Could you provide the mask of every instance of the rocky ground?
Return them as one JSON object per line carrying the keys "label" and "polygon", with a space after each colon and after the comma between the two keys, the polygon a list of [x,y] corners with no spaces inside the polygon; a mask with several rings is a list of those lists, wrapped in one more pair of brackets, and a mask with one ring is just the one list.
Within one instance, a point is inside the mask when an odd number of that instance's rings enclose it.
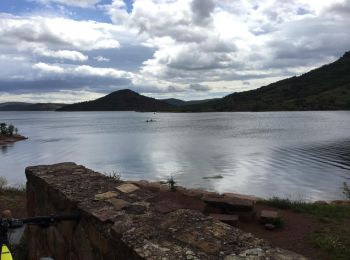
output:
{"label": "rocky ground", "polygon": [[18,134],[16,134],[12,136],[8,136],[0,135],[0,145],[4,145],[13,143],[18,141],[27,139],[28,138]]}
{"label": "rocky ground", "polygon": [[[349,241],[345,239],[341,240],[341,236],[346,236],[349,225],[350,210],[347,205],[339,207],[327,204],[307,207],[308,211],[291,208],[283,209],[279,206],[273,206],[267,201],[260,201],[251,196],[242,196],[235,194],[228,194],[220,195],[205,191],[178,187],[175,192],[169,190],[169,186],[159,183],[151,183],[144,181],[125,183],[133,185],[119,186],[120,189],[111,193],[103,192],[95,195],[94,201],[103,201],[107,200],[113,205],[114,209],[123,209],[127,214],[119,217],[119,221],[114,222],[113,231],[119,233],[130,225],[135,225],[135,219],[146,210],[153,212],[148,219],[142,218],[142,224],[146,221],[149,225],[141,225],[136,227],[139,236],[140,232],[144,235],[158,241],[156,245],[170,246],[161,241],[168,241],[174,234],[178,234],[177,240],[187,244],[194,244],[205,252],[210,252],[218,247],[216,237],[225,237],[225,243],[238,245],[237,242],[241,244],[236,255],[227,256],[226,247],[220,247],[227,260],[245,259],[250,256],[259,255],[266,257],[275,257],[280,254],[281,258],[274,259],[283,259],[284,251],[279,252],[272,248],[277,247],[295,252],[313,259],[346,259],[349,246]],[[26,194],[22,191],[17,192],[11,191],[3,191],[0,196],[0,210],[11,209],[15,218],[26,216],[25,206],[26,202]],[[209,219],[202,216],[207,215],[218,216],[234,214],[239,214],[237,220],[230,223],[245,232],[236,231],[235,236],[226,236],[226,225],[215,224]],[[263,210],[275,211],[284,224],[271,230],[267,230],[259,221],[259,216]],[[154,244],[146,244],[140,241],[139,250],[150,255],[155,254],[152,250],[160,251]],[[188,259],[195,259],[201,253],[193,252],[189,249],[185,252]],[[202,233],[215,234],[211,243],[209,238],[205,243],[201,240]],[[159,226],[159,231],[170,226],[169,233],[157,233],[157,229],[149,229],[148,226]],[[187,232],[179,232],[170,228],[175,224]],[[148,198],[141,203],[137,203],[133,196]],[[234,208],[227,209],[223,208],[227,201],[231,201]],[[203,230],[204,221],[208,221],[208,230]],[[344,251],[339,254],[333,251],[340,249]],[[99,218],[104,218],[103,213],[99,212]],[[130,191],[134,186],[138,187],[136,191]],[[249,210],[252,205],[254,209],[254,214]],[[182,218],[187,223],[178,223]],[[328,236],[323,239],[325,229]],[[130,232],[130,242],[134,239]],[[198,215],[192,213],[192,210],[197,211]],[[259,238],[264,239],[268,243],[262,242]],[[162,216],[166,213],[166,221]],[[338,235],[335,230],[341,230]],[[321,241],[318,245],[315,241]],[[133,217],[129,219],[130,213]],[[198,223],[202,223],[199,228]],[[138,241],[134,241],[136,246]]]}

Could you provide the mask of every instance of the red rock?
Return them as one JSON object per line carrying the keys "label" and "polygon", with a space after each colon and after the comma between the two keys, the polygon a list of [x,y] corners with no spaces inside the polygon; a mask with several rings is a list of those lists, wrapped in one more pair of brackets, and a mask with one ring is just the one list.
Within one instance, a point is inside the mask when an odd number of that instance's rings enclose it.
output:
{"label": "red rock", "polygon": [[237,215],[233,215],[219,214],[211,214],[209,215],[215,219],[228,224],[232,226],[238,227],[238,223],[239,217]]}
{"label": "red rock", "polygon": [[267,210],[262,210],[262,211],[260,215],[260,222],[263,224],[270,223],[274,223],[279,217],[278,213],[277,211]]}
{"label": "red rock", "polygon": [[254,205],[253,201],[240,199],[219,197],[210,197],[204,196],[202,199],[205,203],[211,207],[219,208],[223,211],[221,212],[236,211],[246,211],[248,212],[253,210],[254,209]]}

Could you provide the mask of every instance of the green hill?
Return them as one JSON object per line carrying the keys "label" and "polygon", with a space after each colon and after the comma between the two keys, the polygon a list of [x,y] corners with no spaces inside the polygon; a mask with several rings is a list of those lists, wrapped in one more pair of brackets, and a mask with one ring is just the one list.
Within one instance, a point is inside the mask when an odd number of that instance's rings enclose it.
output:
{"label": "green hill", "polygon": [[174,106],[162,101],[152,98],[141,95],[129,89],[126,89],[113,92],[101,98],[91,101],[83,102],[64,106],[56,111],[140,111],[144,112],[163,111],[170,111],[174,110]]}
{"label": "green hill", "polygon": [[34,103],[16,102],[8,102],[4,103],[0,103],[0,111],[54,111],[64,106],[66,104],[52,103],[40,103],[32,104]]}
{"label": "green hill", "polygon": [[231,94],[219,100],[203,104],[181,107],[181,111],[185,112],[192,111],[196,112],[207,111],[283,111],[328,110],[350,110],[350,52],[346,52],[339,60],[311,71],[298,77],[294,77],[279,81],[255,90]]}
{"label": "green hill", "polygon": [[168,98],[170,99],[161,99],[161,101],[163,101],[169,104],[176,106],[184,106],[188,105],[201,104],[206,103],[212,101],[218,100],[218,98],[209,99],[199,100],[192,100],[186,101],[178,99],[172,98]]}

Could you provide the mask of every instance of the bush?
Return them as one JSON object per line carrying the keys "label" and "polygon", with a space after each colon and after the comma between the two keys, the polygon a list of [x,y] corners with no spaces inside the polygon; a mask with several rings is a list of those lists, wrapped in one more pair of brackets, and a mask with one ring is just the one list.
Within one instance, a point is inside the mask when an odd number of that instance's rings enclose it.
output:
{"label": "bush", "polygon": [[7,134],[10,136],[12,136],[14,132],[15,128],[12,124],[10,124],[7,129]]}
{"label": "bush", "polygon": [[2,177],[0,177],[0,192],[3,192],[8,184],[8,180],[7,182],[6,178]]}
{"label": "bush", "polygon": [[176,182],[172,176],[167,180],[167,184],[168,184],[171,191],[176,191],[176,185],[175,187]]}
{"label": "bush", "polygon": [[120,182],[122,177],[121,178],[121,174],[116,171],[112,171],[112,172],[108,174],[108,177],[114,180],[115,181],[116,181]]}
{"label": "bush", "polygon": [[5,123],[0,123],[0,135],[2,135],[13,136],[14,132],[16,134],[18,133],[18,129],[14,127],[15,126],[11,124],[7,126],[7,124]]}
{"label": "bush", "polygon": [[346,197],[346,198],[350,199],[350,187],[345,181],[343,184],[343,193]]}
{"label": "bush", "polygon": [[7,134],[7,124],[5,123],[0,123],[0,134],[3,135]]}
{"label": "bush", "polygon": [[308,203],[304,201],[298,200],[300,201],[295,201],[288,199],[275,197],[266,200],[262,200],[259,202],[272,207],[283,209],[289,209],[299,213],[304,213],[313,215],[319,218],[336,219],[350,218],[350,207],[346,205],[339,205],[335,204],[321,205],[313,203]]}

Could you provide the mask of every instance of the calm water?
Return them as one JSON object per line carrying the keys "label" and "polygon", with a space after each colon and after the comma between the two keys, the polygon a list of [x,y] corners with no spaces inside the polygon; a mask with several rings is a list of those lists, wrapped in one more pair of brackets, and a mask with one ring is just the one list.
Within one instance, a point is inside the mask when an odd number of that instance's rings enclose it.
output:
{"label": "calm water", "polygon": [[[299,199],[333,199],[342,198],[341,186],[344,181],[350,182],[350,112],[290,112],[268,113],[218,113],[184,114],[117,112],[58,113],[54,112],[0,112],[0,121],[16,124],[22,134],[31,137],[26,141],[18,142],[9,146],[0,146],[0,175],[5,176],[14,184],[25,182],[24,169],[28,165],[48,164],[67,161],[73,161],[98,171],[108,173],[114,171],[121,173],[124,179],[166,180],[171,174],[180,184],[191,187],[200,187],[221,192],[235,192],[268,197],[275,195]],[[222,179],[203,180],[204,176],[219,175],[223,175]],[[146,123],[146,119],[153,119],[157,122]]]}

